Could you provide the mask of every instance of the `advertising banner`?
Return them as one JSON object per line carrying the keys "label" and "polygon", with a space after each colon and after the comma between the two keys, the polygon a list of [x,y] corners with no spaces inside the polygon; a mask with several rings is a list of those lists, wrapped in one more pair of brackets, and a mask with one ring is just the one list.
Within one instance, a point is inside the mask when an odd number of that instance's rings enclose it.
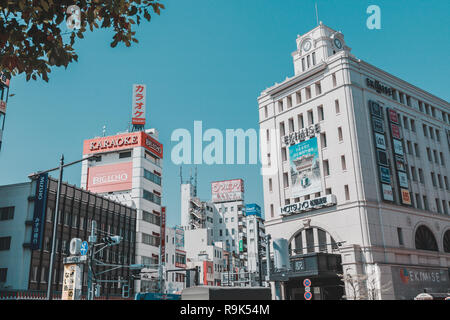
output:
{"label": "advertising banner", "polygon": [[402,141],[394,139],[392,139],[393,143],[393,147],[395,155],[396,154],[401,155],[403,156],[404,154]]}
{"label": "advertising banner", "polygon": [[280,208],[280,212],[282,216],[293,215],[291,214],[296,214],[312,210],[319,209],[325,207],[332,206],[336,204],[336,195],[330,194],[325,196],[308,200],[301,202],[297,202]]}
{"label": "advertising banner", "polygon": [[104,137],[91,139],[84,141],[83,150],[84,155],[106,152],[116,151],[130,149],[137,147],[143,147],[145,148],[160,158],[163,158],[163,145],[154,139],[149,135],[143,131],[121,134],[113,136]]}
{"label": "advertising banner", "polygon": [[399,185],[404,188],[409,188],[408,179],[407,174],[404,172],[400,172],[399,170],[398,175]]}
{"label": "advertising banner", "polygon": [[320,192],[322,189],[320,169],[317,142],[317,138],[315,137],[308,140],[289,147],[289,154],[290,164],[292,197],[299,197],[313,193]]}
{"label": "advertising banner", "polygon": [[40,249],[42,244],[42,237],[44,230],[45,216],[46,212],[48,177],[48,173],[44,173],[39,175],[36,183],[36,187],[33,218],[32,230],[31,249],[34,250]]}
{"label": "advertising banner", "polygon": [[399,126],[395,124],[391,124],[391,129],[392,137],[398,139],[402,139],[400,127]]}
{"label": "advertising banner", "polygon": [[450,286],[448,271],[447,269],[433,269],[427,268],[405,267],[391,267],[393,286],[396,300],[411,300],[419,294],[424,292],[424,288],[429,292],[441,293],[446,292]]}
{"label": "advertising banner", "polygon": [[383,134],[385,130],[384,129],[384,122],[382,120],[375,118],[372,119],[373,128],[375,132],[378,132]]}
{"label": "advertising banner", "polygon": [[380,174],[380,181],[384,183],[391,184],[390,169],[385,167],[379,166]]}
{"label": "advertising banner", "polygon": [[87,190],[95,193],[114,192],[112,191],[132,190],[132,162],[123,162],[125,163],[112,164],[92,167],[88,168],[88,175]]}
{"label": "advertising banner", "polygon": [[65,264],[64,267],[63,281],[62,290],[62,300],[79,300],[80,298],[82,287],[82,269],[81,264]]}
{"label": "advertising banner", "polygon": [[412,204],[409,190],[401,188],[400,190],[401,192],[401,200],[403,204],[410,205]]}
{"label": "advertising banner", "polygon": [[231,180],[212,182],[211,186],[212,198],[212,202],[221,202],[232,201],[243,200],[244,192],[244,184],[242,179],[235,179]]}
{"label": "advertising banner", "polygon": [[388,114],[390,122],[397,123],[395,124],[399,124],[399,120],[398,115],[396,111],[392,109],[388,109]]}
{"label": "advertising banner", "polygon": [[166,229],[166,207],[161,207],[161,231],[160,229],[161,237],[161,259],[164,264],[165,261],[165,247]]}
{"label": "advertising banner", "polygon": [[393,191],[391,185],[389,185],[382,183],[381,185],[382,187],[383,199],[389,201],[394,201],[393,195]]}
{"label": "advertising banner", "polygon": [[259,205],[255,204],[247,204],[246,207],[246,214],[247,216],[251,215],[255,215],[259,217],[261,217],[261,207]]}
{"label": "advertising banner", "polygon": [[184,249],[184,231],[182,227],[178,226],[176,226],[175,229],[175,245],[177,249]]}
{"label": "advertising banner", "polygon": [[385,138],[383,134],[375,133],[375,139],[376,147],[383,150],[386,150],[386,143]]}
{"label": "advertising banner", "polygon": [[401,156],[396,155],[395,157],[396,165],[396,169],[399,171],[406,171],[405,168],[404,158]]}
{"label": "advertising banner", "polygon": [[146,119],[146,84],[134,84],[133,87],[132,111],[132,124],[136,125],[145,125]]}
{"label": "advertising banner", "polygon": [[388,166],[388,162],[387,153],[385,151],[379,150],[377,149],[376,151],[377,155],[377,159],[379,164],[384,166]]}

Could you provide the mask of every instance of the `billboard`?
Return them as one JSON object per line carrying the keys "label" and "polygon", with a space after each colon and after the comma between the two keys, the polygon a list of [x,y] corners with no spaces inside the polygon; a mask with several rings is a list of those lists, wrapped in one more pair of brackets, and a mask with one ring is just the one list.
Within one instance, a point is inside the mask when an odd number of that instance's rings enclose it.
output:
{"label": "billboard", "polygon": [[212,198],[212,202],[221,202],[232,201],[243,200],[244,196],[244,184],[242,179],[235,179],[231,180],[212,182],[211,186]]}
{"label": "billboard", "polygon": [[160,158],[163,158],[163,145],[157,141],[149,135],[143,131],[121,134],[113,136],[104,137],[91,139],[84,141],[83,150],[83,155],[91,154],[109,152],[130,149],[137,147],[143,147],[145,148]]}
{"label": "billboard", "polygon": [[61,300],[79,300],[81,292],[82,286],[82,268],[80,264],[65,264],[64,267],[62,294]]}
{"label": "billboard", "polygon": [[36,250],[41,248],[43,231],[44,231],[45,217],[46,212],[48,177],[48,173],[44,173],[39,175],[37,180],[34,207],[33,217],[32,230],[31,249]]}
{"label": "billboard", "polygon": [[145,125],[146,119],[146,84],[134,84],[133,87],[132,110],[132,125]]}
{"label": "billboard", "polygon": [[176,249],[180,249],[183,250],[184,248],[184,231],[182,227],[180,226],[176,226],[175,229],[175,245]]}
{"label": "billboard", "polygon": [[261,207],[259,205],[255,204],[246,204],[246,215],[255,215],[259,217],[261,217]]}
{"label": "billboard", "polygon": [[291,188],[292,192],[291,197],[299,197],[321,191],[322,189],[319,160],[317,142],[317,138],[315,137],[305,141],[289,147],[290,170],[291,174]]}
{"label": "billboard", "polygon": [[88,168],[88,174],[87,185],[86,189],[92,192],[96,193],[100,193],[117,191],[128,190],[132,189],[132,162],[125,162],[123,163],[111,164],[107,165],[97,166]]}

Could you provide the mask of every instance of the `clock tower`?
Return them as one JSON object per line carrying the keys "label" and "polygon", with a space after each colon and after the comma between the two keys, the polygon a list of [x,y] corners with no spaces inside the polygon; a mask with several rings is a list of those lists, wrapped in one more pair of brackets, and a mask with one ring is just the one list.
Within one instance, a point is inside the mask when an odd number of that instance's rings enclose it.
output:
{"label": "clock tower", "polygon": [[297,50],[292,53],[293,58],[295,75],[297,75],[307,71],[316,65],[326,60],[330,57],[343,51],[349,53],[351,49],[345,43],[343,34],[324,25],[320,22],[319,26],[318,26],[309,32],[301,36],[299,34],[296,40],[297,46]]}

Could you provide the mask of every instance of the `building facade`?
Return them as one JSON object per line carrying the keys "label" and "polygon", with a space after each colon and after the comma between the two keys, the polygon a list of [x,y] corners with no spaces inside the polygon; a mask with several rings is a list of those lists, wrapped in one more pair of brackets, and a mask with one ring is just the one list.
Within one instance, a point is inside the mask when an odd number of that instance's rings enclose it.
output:
{"label": "building facade", "polygon": [[166,230],[164,252],[164,262],[165,282],[165,292],[171,294],[181,294],[181,292],[186,286],[186,252],[184,246],[184,230],[179,227],[168,227]]}
{"label": "building facade", "polygon": [[[364,279],[360,290],[354,292],[347,282],[345,295],[348,299],[372,296],[376,299],[410,299],[424,290],[446,292],[450,286],[449,279],[450,253],[449,242],[450,236],[449,151],[450,107],[449,103],[352,55],[342,33],[321,24],[296,39],[297,49],[292,53],[295,75],[263,91],[258,98],[263,168],[264,207],[266,232],[274,238],[288,239],[291,257],[321,252],[341,255],[343,273]],[[300,270],[293,270],[292,278],[281,280],[284,298],[288,299],[298,295],[302,288],[291,284],[309,275]],[[316,286],[314,298],[331,297],[325,283],[320,287]],[[320,275],[310,279],[313,284],[321,282]],[[337,286],[336,275],[328,282]]]}
{"label": "building facade", "polygon": [[256,204],[247,204],[245,209],[246,213],[247,237],[247,242],[248,272],[256,274],[259,276],[261,270],[260,270],[262,258],[265,254],[265,231],[264,220],[261,215],[261,208]]}
{"label": "building facade", "polygon": [[[155,266],[155,271],[159,263],[159,255],[161,231],[161,217],[163,153],[163,146],[158,141],[158,132],[154,129],[146,129],[148,130],[125,133],[112,136],[84,140],[83,157],[87,157],[95,154],[101,157],[97,162],[83,162],[81,180],[81,187],[137,209],[136,238],[136,263]],[[154,292],[158,290],[158,282],[154,280],[137,280],[136,287],[140,292]]]}
{"label": "building facade", "polygon": [[[56,198],[57,181],[51,178],[45,180],[40,177],[30,182],[4,186],[0,186],[0,210],[1,214],[0,229],[0,272],[3,276],[0,289],[39,292],[46,292],[48,285],[48,281]],[[117,235],[122,236],[122,241],[117,245],[109,247],[101,252],[97,257],[101,262],[123,265],[135,264],[135,244],[136,210],[117,202],[68,184],[64,182],[61,187],[60,202],[60,208],[57,222],[53,277],[52,281],[53,293],[61,294],[64,270],[63,259],[69,255],[69,244],[72,238],[78,238],[87,241],[91,231],[91,221],[97,221],[97,234],[98,242],[107,235]],[[133,281],[130,275],[130,268],[119,268],[113,271],[99,275],[98,280],[127,280],[130,286],[130,294],[134,291]],[[100,282],[100,291],[102,296],[122,295],[122,284]],[[84,269],[82,293],[87,294],[87,268]],[[94,272],[104,271],[104,267],[95,267]]]}

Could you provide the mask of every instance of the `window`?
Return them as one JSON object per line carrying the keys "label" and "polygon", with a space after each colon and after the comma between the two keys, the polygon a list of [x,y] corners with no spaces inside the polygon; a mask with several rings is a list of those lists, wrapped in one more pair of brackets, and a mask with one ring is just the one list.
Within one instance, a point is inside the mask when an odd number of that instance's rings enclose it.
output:
{"label": "window", "polygon": [[307,59],[307,64],[308,70],[310,68],[311,64],[310,54],[309,56],[308,54]]}
{"label": "window", "polygon": [[399,245],[404,245],[403,234],[402,235],[402,230],[401,228],[397,228],[397,233],[398,237]]}
{"label": "window", "polygon": [[336,73],[333,73],[332,75],[332,79],[333,87],[336,87],[337,85]]}
{"label": "window", "polygon": [[314,111],[310,110],[307,112],[308,116],[308,125],[310,125],[314,124],[314,121],[313,112]]}
{"label": "window", "polygon": [[445,166],[445,164],[444,157],[442,152],[440,152],[440,157],[441,165],[444,166]]}
{"label": "window", "polygon": [[291,96],[288,96],[287,99],[287,107],[288,109],[292,107],[292,100]]}
{"label": "window", "polygon": [[332,189],[330,188],[326,188],[326,189],[325,193],[326,191],[326,195],[332,194]]}
{"label": "window", "polygon": [[341,161],[342,169],[343,171],[347,170],[346,164],[345,155],[342,155],[341,157]]}
{"label": "window", "polygon": [[305,58],[302,58],[302,71],[305,71]]}
{"label": "window", "polygon": [[442,200],[442,207],[445,214],[448,214],[448,210],[447,208],[446,201],[444,200]]}
{"label": "window", "polygon": [[326,133],[324,132],[320,134],[321,143],[321,147],[324,148],[328,147],[327,146],[327,144]]}
{"label": "window", "polygon": [[287,172],[283,173],[283,178],[284,188],[288,188],[289,186],[289,177]]}
{"label": "window", "polygon": [[288,121],[289,129],[289,133],[295,132],[294,131],[294,122],[293,118],[289,118]]}
{"label": "window", "polygon": [[422,209],[421,200],[420,201],[420,196],[417,192],[415,195],[416,201],[416,205],[418,209]]}
{"label": "window", "polygon": [[404,128],[407,130],[409,130],[408,119],[406,116],[403,116],[403,120]]}
{"label": "window", "polygon": [[283,101],[281,100],[279,101],[278,102],[278,106],[279,112],[282,112],[283,110]]}
{"label": "window", "polygon": [[161,177],[158,175],[145,169],[144,170],[144,178],[158,185],[161,185]]}
{"label": "window", "polygon": [[160,242],[160,238],[156,236],[144,233],[142,233],[142,243],[153,246],[158,247]]}
{"label": "window", "polygon": [[160,166],[160,159],[149,152],[147,150],[145,153],[145,158],[153,163],[158,166]]}
{"label": "window", "polygon": [[321,94],[322,92],[321,86],[320,82],[319,82],[315,84],[316,96]]}
{"label": "window", "polygon": [[439,213],[443,213],[442,212],[440,205],[440,201],[437,197],[435,200],[437,212]]}
{"label": "window", "polygon": [[423,184],[424,182],[423,170],[420,168],[418,169],[419,177],[419,182]]}
{"label": "window", "polygon": [[407,140],[407,150],[408,154],[413,155],[412,146],[412,145],[411,141]]}
{"label": "window", "polygon": [[427,201],[427,196],[424,195],[423,198],[423,202],[424,208],[425,210],[429,210],[428,199]]}
{"label": "window", "polygon": [[270,206],[270,211],[271,217],[274,217],[274,206],[272,203]]}
{"label": "window", "polygon": [[438,251],[438,248],[436,240],[431,230],[427,227],[423,225],[419,226],[415,234],[415,248],[421,250]]}
{"label": "window", "polygon": [[338,138],[341,143],[343,140],[343,138],[342,127],[338,127]]}
{"label": "window", "polygon": [[295,95],[296,97],[296,103],[297,105],[301,103],[301,91],[299,91],[301,90],[297,91]]}
{"label": "window", "polygon": [[310,87],[306,87],[305,90],[306,96],[306,100],[311,99],[311,89]]}
{"label": "window", "polygon": [[0,251],[3,250],[9,250],[10,248],[11,241],[11,237],[0,237]]}
{"label": "window", "polygon": [[432,127],[429,127],[430,137],[430,138],[434,140],[434,131]]}
{"label": "window", "polygon": [[410,167],[411,172],[412,180],[417,182],[417,177],[416,168],[413,166]]}
{"label": "window", "polygon": [[444,176],[444,182],[446,190],[449,190],[449,186],[447,178],[447,176]]}
{"label": "window", "polygon": [[14,211],[15,207],[13,206],[9,207],[6,207],[0,208],[0,221],[5,220],[12,220],[14,217]]}
{"label": "window", "polygon": [[347,185],[344,186],[345,192],[345,200],[350,200],[349,186]]}
{"label": "window", "polygon": [[160,225],[160,216],[154,213],[146,212],[148,211],[143,211],[142,215],[142,219],[147,222],[151,223],[158,226]]}
{"label": "window", "polygon": [[304,127],[303,115],[301,114],[299,115],[298,116],[298,127],[299,129],[303,129]]}
{"label": "window", "polygon": [[330,175],[329,164],[328,160],[323,160],[323,166],[324,174],[325,176],[329,176]]}
{"label": "window", "polygon": [[316,65],[316,55],[314,51],[312,54],[312,59],[313,65]]}
{"label": "window", "polygon": [[0,268],[0,283],[2,282],[6,282],[7,278],[7,270],[9,269],[5,268]]}
{"label": "window", "polygon": [[439,143],[440,141],[440,131],[436,129],[435,128],[436,139]]}
{"label": "window", "polygon": [[146,190],[143,190],[143,198],[151,202],[155,203],[159,205],[161,204],[161,197],[153,193]]}
{"label": "window", "polygon": [[282,147],[281,153],[282,155],[282,161],[287,161],[287,149],[286,147]]}
{"label": "window", "polygon": [[424,123],[423,126],[423,133],[425,137],[428,137],[428,134],[427,127]]}
{"label": "window", "polygon": [[272,178],[269,178],[269,191],[272,192],[273,191]]}
{"label": "window", "polygon": [[436,184],[436,180],[434,172],[431,172],[431,178],[433,186],[436,187],[437,185]]}
{"label": "window", "polygon": [[119,153],[119,159],[126,158],[132,157],[131,156],[131,151],[126,151],[128,152],[123,152]]}
{"label": "window", "polygon": [[428,159],[431,163],[432,162],[431,149],[427,147],[426,150],[427,148],[427,153]]}
{"label": "window", "polygon": [[433,150],[433,152],[435,163],[439,164],[439,160],[437,155],[437,151],[435,150]]}
{"label": "window", "polygon": [[266,106],[264,106],[264,110],[265,118],[269,117],[268,116],[268,107]]}
{"label": "window", "polygon": [[415,154],[417,158],[420,158],[420,151],[419,147],[417,143],[414,143],[414,148]]}
{"label": "window", "polygon": [[416,131],[415,126],[415,121],[412,119],[410,119],[410,123],[411,131],[415,132]]}
{"label": "window", "polygon": [[280,122],[280,126],[279,124],[280,130],[280,135],[283,136],[285,135],[285,127],[284,122]]}
{"label": "window", "polygon": [[318,109],[318,111],[319,121],[323,121],[324,119],[324,113],[323,106],[319,106]]}

